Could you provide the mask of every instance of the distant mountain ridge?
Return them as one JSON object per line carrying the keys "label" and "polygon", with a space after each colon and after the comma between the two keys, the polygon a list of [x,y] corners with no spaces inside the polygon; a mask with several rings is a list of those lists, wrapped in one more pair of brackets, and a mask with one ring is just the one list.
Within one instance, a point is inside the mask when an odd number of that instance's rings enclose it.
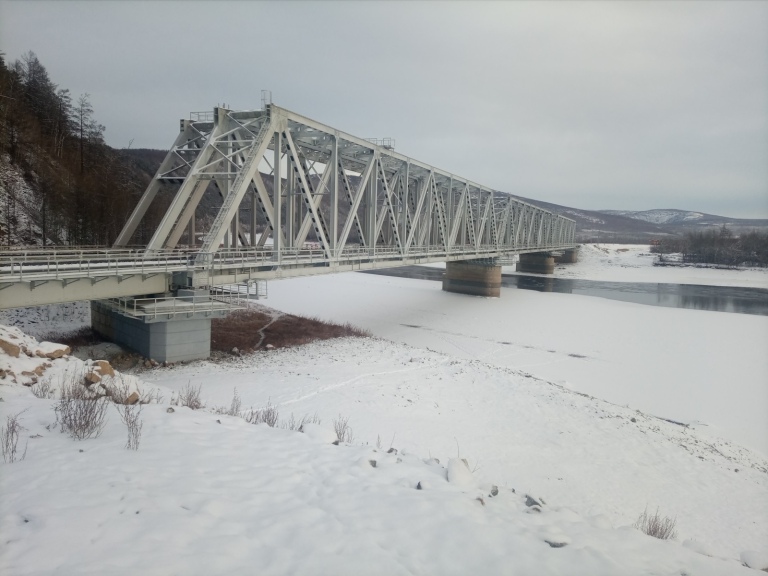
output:
{"label": "distant mountain ridge", "polygon": [[599,210],[603,213],[622,216],[657,224],[665,224],[689,226],[719,226],[724,224],[729,225],[764,227],[768,225],[768,219],[739,219],[720,216],[699,212],[675,209],[654,209],[642,211],[608,210]]}
{"label": "distant mountain ridge", "polygon": [[618,210],[584,210],[523,197],[515,196],[520,199],[575,220],[577,224],[577,241],[629,241],[641,243],[671,235],[679,235],[688,232],[720,227],[724,225],[736,234],[752,231],[768,231],[768,219],[740,219],[714,215],[701,212],[672,209],[657,209],[642,211]]}

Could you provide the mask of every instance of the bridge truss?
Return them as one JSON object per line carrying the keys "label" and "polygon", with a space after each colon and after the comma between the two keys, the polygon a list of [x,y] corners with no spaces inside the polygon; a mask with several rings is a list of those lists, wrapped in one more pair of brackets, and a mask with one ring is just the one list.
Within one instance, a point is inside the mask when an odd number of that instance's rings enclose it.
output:
{"label": "bridge truss", "polygon": [[[365,140],[266,102],[262,110],[237,111],[219,107],[181,121],[179,134],[111,250],[22,250],[0,255],[0,308],[84,299],[110,298],[160,292],[164,286],[208,287],[254,280],[445,261],[503,259],[513,254],[555,251],[574,247],[575,222],[394,151],[391,140]],[[203,226],[201,200],[215,189],[222,205],[212,222]],[[158,199],[171,196],[169,207],[157,210]],[[154,213],[164,211],[158,225]]]}
{"label": "bridge truss", "polygon": [[[485,258],[524,251],[539,251],[573,246],[575,222],[395,152],[387,141],[378,142],[353,136],[272,104],[265,104],[264,110],[236,111],[216,107],[212,114],[193,114],[191,120],[183,120],[178,137],[114,245],[127,246],[164,183],[177,187],[170,206],[145,247],[148,252],[177,248],[181,244],[197,248],[200,263],[220,249],[267,251],[275,263],[291,260],[311,243],[330,267],[372,257],[409,261],[416,258],[445,259]],[[198,248],[195,212],[211,182],[221,194],[223,204],[211,226],[204,233]]]}

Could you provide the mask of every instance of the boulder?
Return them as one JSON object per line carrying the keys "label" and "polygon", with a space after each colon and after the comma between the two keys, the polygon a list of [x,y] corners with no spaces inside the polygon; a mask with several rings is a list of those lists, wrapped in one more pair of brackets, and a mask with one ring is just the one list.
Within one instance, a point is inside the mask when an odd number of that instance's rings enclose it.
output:
{"label": "boulder", "polygon": [[43,357],[50,359],[57,359],[67,355],[71,354],[71,348],[64,345],[47,342],[40,342],[34,355],[43,355]]}
{"label": "boulder", "polygon": [[53,351],[46,355],[49,359],[55,359],[70,355],[71,353],[71,349],[68,345]]}
{"label": "boulder", "polygon": [[0,338],[0,347],[4,352],[10,356],[18,358],[21,350],[19,346],[8,341]]}
{"label": "boulder", "polygon": [[92,365],[94,369],[98,371],[101,376],[108,376],[113,377],[115,376],[115,372],[113,368],[109,362],[105,360],[95,360]]}
{"label": "boulder", "polygon": [[126,398],[125,404],[129,405],[133,405],[137,403],[138,402],[140,398],[138,392],[134,391]]}
{"label": "boulder", "polygon": [[86,386],[90,386],[92,384],[99,383],[101,380],[101,376],[96,370],[92,370],[85,375]]}

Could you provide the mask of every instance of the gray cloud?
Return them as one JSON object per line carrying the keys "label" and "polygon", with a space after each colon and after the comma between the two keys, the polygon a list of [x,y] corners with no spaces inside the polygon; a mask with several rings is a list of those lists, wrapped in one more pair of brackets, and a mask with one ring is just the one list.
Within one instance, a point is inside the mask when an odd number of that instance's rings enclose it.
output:
{"label": "gray cloud", "polygon": [[54,81],[76,93],[88,92],[110,145],[164,148],[172,143],[180,118],[223,102],[235,108],[259,108],[261,88],[271,88],[275,103],[359,136],[394,136],[399,151],[503,191],[584,208],[650,209],[675,207],[742,217],[768,217],[768,4],[763,2],[490,2],[209,2],[32,2],[0,2],[0,47],[11,61],[30,49],[36,52]]}

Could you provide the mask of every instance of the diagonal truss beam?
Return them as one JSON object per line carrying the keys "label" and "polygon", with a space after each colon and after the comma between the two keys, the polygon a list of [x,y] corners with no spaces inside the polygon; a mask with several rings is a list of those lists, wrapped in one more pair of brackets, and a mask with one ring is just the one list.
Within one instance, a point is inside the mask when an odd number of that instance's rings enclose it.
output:
{"label": "diagonal truss beam", "polygon": [[[161,186],[176,187],[175,195],[146,247],[148,255],[176,247],[186,230],[192,238],[196,210],[201,210],[213,180],[224,201],[214,218],[198,218],[204,238],[197,262],[208,262],[219,251],[225,234],[240,235],[240,242],[227,247],[227,254],[245,251],[278,267],[295,261],[316,242],[322,246],[322,262],[333,267],[351,257],[384,258],[393,266],[402,261],[443,254],[446,259],[491,257],[517,251],[548,250],[573,243],[575,225],[573,221],[396,152],[386,143],[361,139],[269,103],[263,110],[235,111],[222,108],[182,121],[180,133],[115,243],[126,246],[141,225],[143,231]],[[252,237],[246,242],[247,229]]]}

